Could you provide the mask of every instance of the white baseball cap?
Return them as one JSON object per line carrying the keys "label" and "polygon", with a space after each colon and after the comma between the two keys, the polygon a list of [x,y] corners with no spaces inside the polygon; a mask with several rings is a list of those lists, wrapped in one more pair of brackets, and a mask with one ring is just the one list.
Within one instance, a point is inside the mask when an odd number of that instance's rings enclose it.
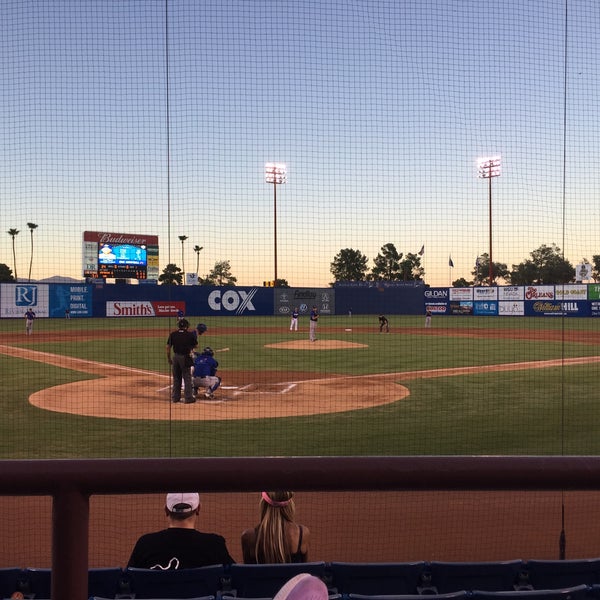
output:
{"label": "white baseball cap", "polygon": [[177,513],[184,513],[193,511],[198,509],[200,502],[198,493],[169,493],[166,498],[166,507],[170,512]]}

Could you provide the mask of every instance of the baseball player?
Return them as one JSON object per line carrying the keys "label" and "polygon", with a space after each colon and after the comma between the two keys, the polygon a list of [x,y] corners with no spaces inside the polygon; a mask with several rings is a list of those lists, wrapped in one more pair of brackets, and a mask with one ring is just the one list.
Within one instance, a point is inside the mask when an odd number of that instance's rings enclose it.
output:
{"label": "baseball player", "polygon": [[33,331],[33,328],[34,320],[36,317],[36,313],[30,308],[26,311],[25,315],[26,325],[26,335],[31,335]]}
{"label": "baseball player", "polygon": [[208,346],[203,349],[202,353],[194,353],[195,357],[193,371],[193,383],[196,393],[200,387],[205,388],[204,397],[210,399],[214,399],[214,393],[221,384],[221,378],[216,375],[218,363],[214,358],[214,351]]}
{"label": "baseball player", "polygon": [[378,318],[379,322],[379,333],[389,333],[389,323],[388,319],[384,315],[380,315]]}
{"label": "baseball player", "polygon": [[298,331],[298,325],[299,311],[297,307],[294,307],[293,311],[292,311],[290,327],[290,331]]}
{"label": "baseball player", "polygon": [[309,339],[312,343],[316,341],[316,333],[318,320],[319,316],[319,312],[317,307],[315,304],[312,308],[310,315],[309,330]]}

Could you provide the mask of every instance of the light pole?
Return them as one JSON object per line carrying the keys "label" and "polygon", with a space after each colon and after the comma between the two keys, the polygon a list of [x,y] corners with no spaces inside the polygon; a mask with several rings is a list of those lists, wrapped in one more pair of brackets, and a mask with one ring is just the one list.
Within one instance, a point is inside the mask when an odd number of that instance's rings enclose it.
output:
{"label": "light pole", "polygon": [[492,243],[492,178],[497,177],[501,175],[501,156],[496,156],[482,158],[478,160],[478,176],[481,178],[488,179],[488,193],[489,215],[489,285],[492,286],[494,277],[493,272]]}
{"label": "light pole", "polygon": [[273,184],[274,198],[274,282],[273,286],[277,286],[278,277],[277,260],[277,185],[284,184],[287,182],[287,169],[285,164],[281,163],[265,163],[265,181],[270,184]]}

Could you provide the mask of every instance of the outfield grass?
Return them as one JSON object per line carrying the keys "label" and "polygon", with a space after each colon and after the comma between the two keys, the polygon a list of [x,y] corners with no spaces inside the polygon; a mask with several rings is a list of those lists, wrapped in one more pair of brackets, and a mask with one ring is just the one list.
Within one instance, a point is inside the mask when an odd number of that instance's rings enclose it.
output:
{"label": "outfield grass", "polygon": [[[412,380],[403,383],[411,391],[408,399],[380,407],[338,414],[288,418],[219,422],[124,421],[67,415],[39,410],[26,402],[29,395],[40,389],[88,377],[68,370],[0,355],[0,369],[8,375],[0,392],[4,418],[0,424],[0,457],[9,458],[188,456],[451,454],[596,454],[600,449],[593,425],[598,414],[596,395],[598,365],[564,367]],[[530,341],[516,338],[496,339],[492,335],[475,339],[453,335],[453,331],[483,328],[529,330],[598,331],[598,320],[522,318],[493,319],[479,318],[434,318],[434,326],[445,335],[422,335],[420,331],[379,336],[375,317],[325,317],[319,328],[320,339],[343,339],[368,345],[357,350],[299,351],[264,348],[265,344],[290,340],[287,318],[207,318],[210,330],[200,341],[218,349],[227,347],[231,350],[218,356],[225,384],[228,369],[299,371],[336,374],[398,373],[436,368],[507,363],[599,354],[593,344]],[[131,331],[131,337],[67,343],[44,342],[34,337],[19,339],[19,345],[44,351],[166,373],[165,340],[174,319],[73,319],[37,321],[35,331],[98,331],[108,327]],[[423,327],[422,317],[391,317],[392,327]],[[0,321],[3,331],[19,331],[23,323]],[[156,330],[156,336],[141,338],[135,336],[139,330]]]}

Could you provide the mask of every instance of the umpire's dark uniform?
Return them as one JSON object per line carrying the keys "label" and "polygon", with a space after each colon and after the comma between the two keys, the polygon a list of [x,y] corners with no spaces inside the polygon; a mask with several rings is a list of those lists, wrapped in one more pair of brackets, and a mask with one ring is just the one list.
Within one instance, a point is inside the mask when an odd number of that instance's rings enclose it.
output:
{"label": "umpire's dark uniform", "polygon": [[[181,391],[182,379],[184,384],[185,398],[185,403],[191,403],[195,402],[193,394],[193,386],[192,382],[190,353],[197,345],[197,339],[195,334],[189,330],[189,322],[185,319],[180,319],[178,323],[178,330],[171,332],[168,338],[166,347],[168,362],[172,366],[173,382],[171,397],[173,402],[181,402]],[[171,356],[171,348],[173,351],[173,356]]]}

